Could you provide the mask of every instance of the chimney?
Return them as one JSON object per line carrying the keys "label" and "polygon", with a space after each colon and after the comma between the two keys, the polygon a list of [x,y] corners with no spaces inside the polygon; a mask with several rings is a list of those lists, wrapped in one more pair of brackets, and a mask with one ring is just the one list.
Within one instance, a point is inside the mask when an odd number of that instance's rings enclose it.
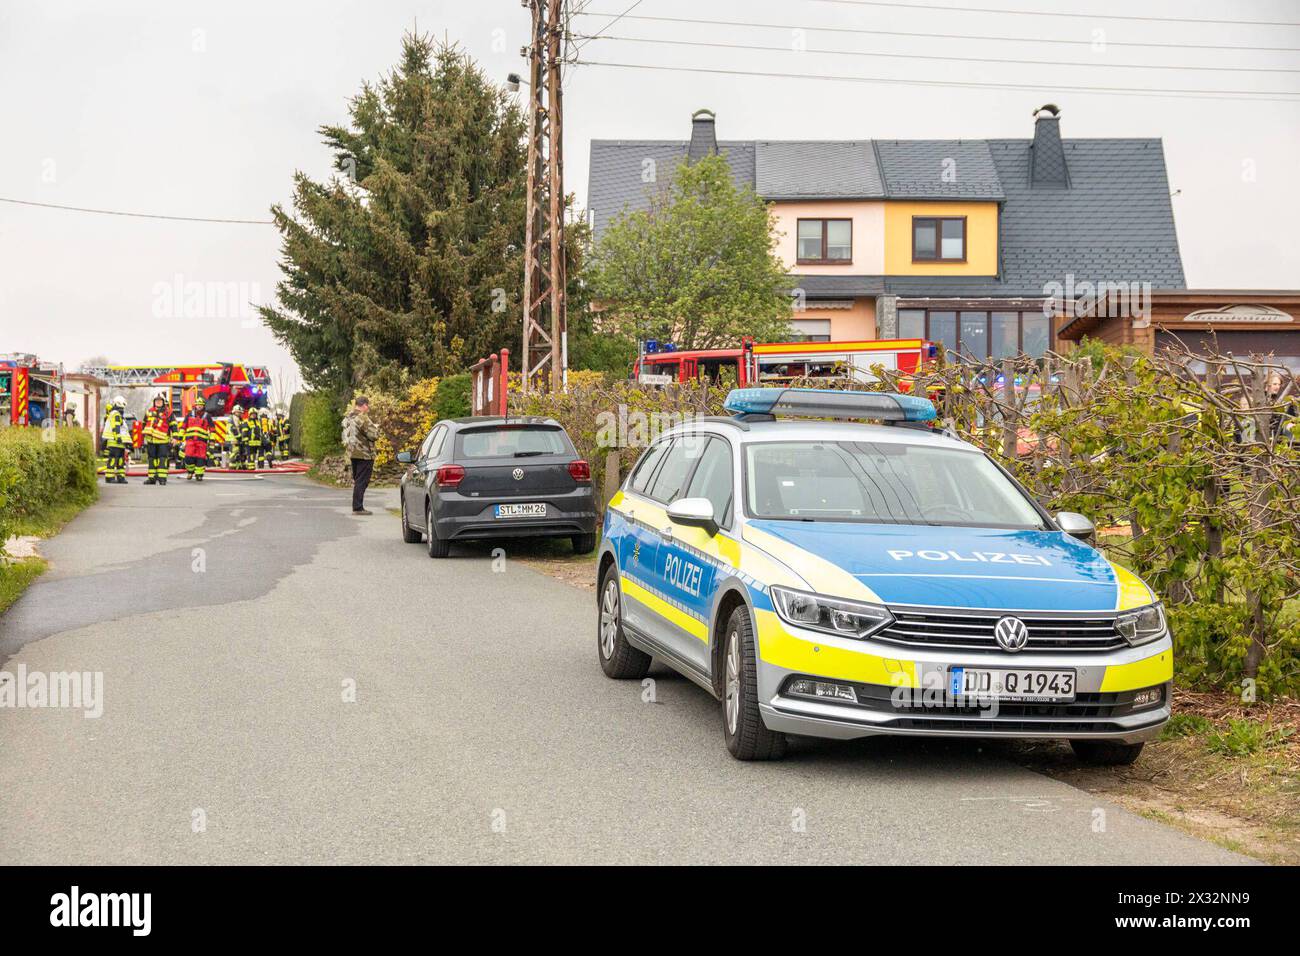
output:
{"label": "chimney", "polygon": [[718,150],[715,129],[715,114],[707,109],[699,109],[692,114],[692,133],[688,151],[688,162],[693,162],[705,156],[717,154]]}
{"label": "chimney", "polygon": [[1059,128],[1060,109],[1054,104],[1046,104],[1035,111],[1035,130],[1030,152],[1030,188],[1069,188],[1069,174]]}

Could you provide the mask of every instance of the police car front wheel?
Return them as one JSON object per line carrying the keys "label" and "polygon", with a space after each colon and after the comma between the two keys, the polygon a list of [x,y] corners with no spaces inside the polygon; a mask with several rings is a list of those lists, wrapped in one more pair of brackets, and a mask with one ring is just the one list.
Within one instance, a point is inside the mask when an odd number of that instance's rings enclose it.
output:
{"label": "police car front wheel", "polygon": [[628,643],[624,634],[621,619],[621,594],[616,567],[611,564],[603,578],[598,603],[598,654],[601,666],[606,676],[616,679],[640,679],[648,672],[652,657]]}
{"label": "police car front wheel", "polygon": [[727,621],[723,654],[723,727],[726,746],[734,758],[741,760],[768,760],[781,758],[785,754],[786,740],[784,734],[768,729],[763,722],[758,706],[757,681],[757,662],[752,621],[746,607],[737,607]]}

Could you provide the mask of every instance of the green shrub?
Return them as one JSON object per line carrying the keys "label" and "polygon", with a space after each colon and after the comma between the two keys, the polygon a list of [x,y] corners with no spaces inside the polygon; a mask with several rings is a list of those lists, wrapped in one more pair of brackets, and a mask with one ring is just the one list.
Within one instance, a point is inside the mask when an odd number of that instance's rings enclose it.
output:
{"label": "green shrub", "polygon": [[49,510],[66,508],[70,504],[88,504],[97,494],[95,454],[90,434],[81,428],[0,428],[0,544],[14,533],[17,525],[36,519]]}
{"label": "green shrub", "polygon": [[1209,751],[1229,756],[1249,756],[1283,743],[1291,732],[1290,728],[1274,728],[1260,722],[1246,719],[1229,719],[1226,732],[1212,734],[1206,739]]}
{"label": "green shrub", "polygon": [[330,397],[319,393],[311,393],[306,396],[302,416],[302,451],[309,458],[318,460],[341,450],[341,438],[342,416]]}
{"label": "green shrub", "polygon": [[290,432],[289,446],[292,454],[299,455],[303,454],[303,418],[309,394],[300,392],[293,395],[290,401],[288,417]]}
{"label": "green shrub", "polygon": [[1167,739],[1198,736],[1208,733],[1213,726],[1210,720],[1202,715],[1185,713],[1175,713],[1162,731],[1161,737]]}
{"label": "green shrub", "polygon": [[471,415],[471,376],[467,373],[445,377],[439,383],[433,399],[434,409],[438,420],[465,417]]}

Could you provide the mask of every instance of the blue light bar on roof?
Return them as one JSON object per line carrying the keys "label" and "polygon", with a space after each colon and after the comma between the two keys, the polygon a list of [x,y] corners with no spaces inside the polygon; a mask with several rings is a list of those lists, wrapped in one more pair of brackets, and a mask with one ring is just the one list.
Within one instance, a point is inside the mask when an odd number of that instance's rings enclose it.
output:
{"label": "blue light bar on roof", "polygon": [[895,393],[794,388],[748,388],[732,390],[723,404],[726,410],[738,415],[755,414],[813,418],[868,419],[891,421],[926,422],[936,419],[936,411],[929,399]]}

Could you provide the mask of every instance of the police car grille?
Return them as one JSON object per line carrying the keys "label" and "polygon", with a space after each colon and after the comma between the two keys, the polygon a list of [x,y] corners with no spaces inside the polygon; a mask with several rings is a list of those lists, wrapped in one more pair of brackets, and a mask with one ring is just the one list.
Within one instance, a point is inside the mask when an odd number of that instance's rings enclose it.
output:
{"label": "police car grille", "polygon": [[[895,622],[874,636],[874,640],[903,646],[942,649],[999,649],[993,633],[996,622],[1005,615],[996,613],[956,613],[891,607]],[[1014,613],[1027,625],[1029,636],[1024,651],[1101,652],[1125,646],[1125,642],[1116,630],[1114,618],[1080,615]]]}

